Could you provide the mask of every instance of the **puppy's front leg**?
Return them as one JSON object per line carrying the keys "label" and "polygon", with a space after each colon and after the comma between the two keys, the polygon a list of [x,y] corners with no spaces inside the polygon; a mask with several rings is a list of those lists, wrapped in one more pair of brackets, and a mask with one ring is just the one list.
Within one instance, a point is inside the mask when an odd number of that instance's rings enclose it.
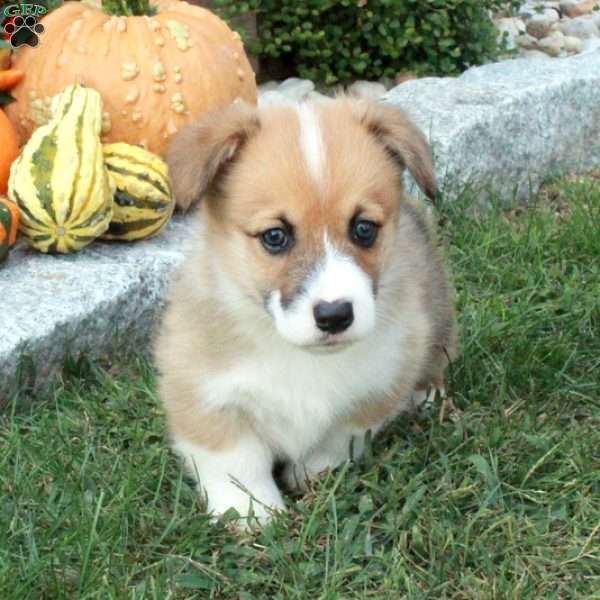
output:
{"label": "puppy's front leg", "polygon": [[284,483],[288,488],[306,490],[308,482],[327,469],[334,469],[348,459],[357,459],[361,457],[364,451],[366,437],[369,431],[373,437],[385,423],[381,421],[368,427],[362,427],[358,424],[341,424],[327,432],[322,441],[316,446],[300,461],[288,463],[284,469],[282,476]]}
{"label": "puppy's front leg", "polygon": [[200,489],[207,499],[208,509],[217,516],[224,513],[233,507],[241,517],[239,524],[243,526],[249,524],[248,516],[253,515],[261,524],[268,521],[274,509],[285,510],[285,505],[272,476],[273,455],[271,451],[257,436],[253,431],[245,431],[233,444],[221,449],[210,449],[181,438],[175,440],[174,446],[178,453],[183,457],[188,468],[199,484]]}

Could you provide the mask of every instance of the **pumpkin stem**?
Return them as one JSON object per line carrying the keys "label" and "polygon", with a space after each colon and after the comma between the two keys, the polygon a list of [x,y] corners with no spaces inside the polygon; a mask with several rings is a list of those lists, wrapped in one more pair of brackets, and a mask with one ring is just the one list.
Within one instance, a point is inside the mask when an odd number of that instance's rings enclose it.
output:
{"label": "pumpkin stem", "polygon": [[150,16],[156,14],[156,7],[151,5],[150,0],[102,0],[102,8],[105,13],[117,16],[141,16],[145,15]]}

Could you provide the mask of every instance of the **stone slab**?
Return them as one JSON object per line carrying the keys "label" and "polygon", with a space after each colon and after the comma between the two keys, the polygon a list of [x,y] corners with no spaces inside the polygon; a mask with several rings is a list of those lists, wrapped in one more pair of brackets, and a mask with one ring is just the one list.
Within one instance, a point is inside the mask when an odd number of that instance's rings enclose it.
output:
{"label": "stone slab", "polygon": [[16,387],[18,373],[25,380],[20,382],[34,393],[61,370],[66,354],[76,358],[83,350],[91,358],[98,358],[113,350],[116,336],[143,350],[147,350],[156,317],[163,303],[164,293],[171,275],[183,259],[186,240],[194,226],[194,217],[175,217],[164,232],[154,239],[130,244],[97,242],[77,254],[62,256],[43,255],[21,244],[13,251],[0,271],[0,303],[2,307],[0,325],[0,410]]}
{"label": "stone slab", "polygon": [[548,176],[587,171],[600,166],[600,49],[583,55],[542,61],[526,59],[516,59],[469,69],[458,78],[426,78],[407,82],[389,91],[381,100],[404,109],[427,134],[433,147],[437,172],[448,199],[468,187],[475,189],[483,202],[492,196],[499,199],[528,198]]}
{"label": "stone slab", "polygon": [[[406,82],[385,94],[382,100],[404,108],[430,137],[434,149],[436,168],[449,199],[467,186],[480,189],[481,199],[493,192],[498,199],[511,199],[515,193],[524,198],[548,176],[591,169],[600,165],[600,50],[576,57],[543,61],[519,59],[470,69],[458,78],[430,78]],[[147,350],[169,280],[184,257],[186,243],[194,226],[194,216],[175,218],[165,232],[155,239],[131,244],[96,243],[74,256],[44,256],[22,246],[15,250],[0,271],[0,408],[16,385],[19,364],[34,365],[24,383],[35,392],[60,371],[66,352],[75,357],[81,352],[92,358],[116,352],[114,341],[118,337]]]}

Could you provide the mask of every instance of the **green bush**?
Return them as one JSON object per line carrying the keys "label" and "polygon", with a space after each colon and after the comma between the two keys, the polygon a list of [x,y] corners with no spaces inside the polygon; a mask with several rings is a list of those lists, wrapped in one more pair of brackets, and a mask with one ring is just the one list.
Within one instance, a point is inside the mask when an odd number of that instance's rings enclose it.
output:
{"label": "green bush", "polygon": [[497,33],[489,17],[490,11],[519,5],[518,0],[252,0],[244,2],[233,0],[216,0],[216,4],[227,19],[251,10],[257,11],[258,39],[249,41],[250,50],[258,56],[274,58],[293,64],[299,76],[330,84],[359,78],[376,79],[408,70],[420,74],[455,74],[474,64],[478,64],[497,57],[502,49],[497,40]]}

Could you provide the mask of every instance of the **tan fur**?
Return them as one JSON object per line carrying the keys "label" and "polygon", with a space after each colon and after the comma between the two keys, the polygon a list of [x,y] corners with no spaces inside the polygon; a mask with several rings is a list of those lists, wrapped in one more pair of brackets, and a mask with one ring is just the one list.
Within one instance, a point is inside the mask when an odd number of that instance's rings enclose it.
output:
{"label": "tan fur", "polygon": [[176,142],[171,145],[167,158],[174,192],[178,208],[186,210],[203,195],[211,181],[217,173],[258,128],[258,121],[255,109],[244,103],[236,103],[218,113],[212,113],[200,121],[187,126],[177,135]]}
{"label": "tan fur", "polygon": [[206,298],[200,300],[195,289],[196,279],[210,281],[211,273],[208,264],[200,258],[192,271],[183,272],[176,284],[163,324],[160,338],[156,348],[156,355],[162,375],[159,381],[159,394],[165,403],[169,418],[171,433],[212,449],[229,447],[248,424],[243,414],[231,419],[231,415],[203,409],[197,395],[198,381],[196,370],[201,364],[205,373],[225,372],[243,353],[253,350],[251,344],[245,343],[236,331],[237,327],[232,317],[221,310],[218,303]]}
{"label": "tan fur", "polygon": [[[399,380],[393,394],[380,398],[368,398],[346,420],[368,427],[408,405],[406,400],[416,385],[440,384],[448,357],[455,355],[456,341],[452,295],[429,221],[420,206],[402,195],[401,175],[406,167],[428,196],[435,199],[437,191],[430,154],[424,136],[401,112],[379,104],[345,99],[318,107],[327,153],[325,187],[317,187],[305,169],[299,168],[303,160],[298,138],[298,120],[292,108],[273,108],[265,112],[239,104],[187,128],[177,136],[167,159],[179,207],[186,208],[204,196],[200,211],[198,242],[174,286],[163,327],[156,345],[156,357],[160,373],[160,394],[164,402],[173,434],[211,449],[231,447],[242,432],[257,427],[241,408],[231,412],[206,409],[199,391],[200,380],[226,373],[240,358],[253,351],[255,335],[276,335],[263,306],[265,292],[281,288],[284,300],[292,298],[306,276],[323,255],[324,233],[327,229],[335,247],[351,255],[380,288],[378,292],[384,318],[400,305],[421,307],[414,318],[424,323],[414,341],[414,369]],[[282,218],[294,226],[297,236],[295,251],[285,256],[271,257],[261,246],[257,236],[267,228],[278,226]],[[348,223],[356,215],[382,224],[377,246],[367,252],[348,240]],[[219,273],[224,271],[247,298],[250,313],[225,309],[219,295],[225,293]],[[385,284],[387,273],[396,272],[392,286]]]}
{"label": "tan fur", "polygon": [[380,103],[366,102],[358,102],[352,104],[355,113],[360,119],[362,124],[368,128],[400,163],[404,167],[410,171],[419,186],[430,200],[435,200],[438,192],[430,151],[425,137],[402,112],[392,107]]}

